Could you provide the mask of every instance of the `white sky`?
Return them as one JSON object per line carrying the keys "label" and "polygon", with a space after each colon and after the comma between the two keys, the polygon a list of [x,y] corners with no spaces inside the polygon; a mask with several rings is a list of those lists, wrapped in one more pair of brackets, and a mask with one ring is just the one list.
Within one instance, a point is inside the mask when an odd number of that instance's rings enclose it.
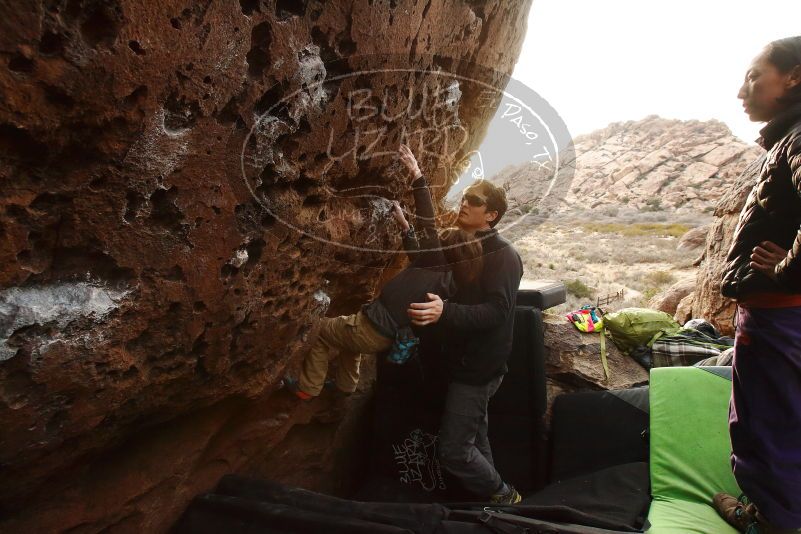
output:
{"label": "white sky", "polygon": [[651,114],[680,119],[717,119],[726,123],[736,135],[749,142],[754,140],[761,125],[748,121],[736,96],[750,61],[770,40],[801,34],[801,0],[675,0],[668,2],[633,0],[535,0],[530,12],[526,38],[513,76],[545,98],[563,118],[573,136],[599,129],[612,122],[640,119]]}

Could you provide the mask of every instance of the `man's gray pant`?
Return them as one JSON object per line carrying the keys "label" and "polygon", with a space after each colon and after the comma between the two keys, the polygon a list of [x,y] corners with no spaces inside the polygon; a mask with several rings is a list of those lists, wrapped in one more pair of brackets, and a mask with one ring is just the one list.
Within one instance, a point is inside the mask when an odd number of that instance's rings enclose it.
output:
{"label": "man's gray pant", "polygon": [[466,489],[480,496],[489,497],[498,492],[502,485],[502,479],[494,467],[488,435],[488,417],[487,412],[488,402],[500,386],[503,376],[499,376],[485,385],[478,386],[456,383],[449,383],[447,396],[439,433],[440,447],[440,460],[443,468],[460,480]]}

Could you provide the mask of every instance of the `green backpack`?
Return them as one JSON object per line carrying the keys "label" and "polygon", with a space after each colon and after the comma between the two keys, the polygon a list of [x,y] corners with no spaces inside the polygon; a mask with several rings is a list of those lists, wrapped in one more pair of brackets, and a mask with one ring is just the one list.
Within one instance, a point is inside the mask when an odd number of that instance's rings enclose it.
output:
{"label": "green backpack", "polygon": [[605,330],[619,349],[628,355],[635,347],[643,346],[650,347],[655,340],[662,336],[675,334],[681,327],[669,314],[660,311],[642,308],[627,308],[604,315]]}

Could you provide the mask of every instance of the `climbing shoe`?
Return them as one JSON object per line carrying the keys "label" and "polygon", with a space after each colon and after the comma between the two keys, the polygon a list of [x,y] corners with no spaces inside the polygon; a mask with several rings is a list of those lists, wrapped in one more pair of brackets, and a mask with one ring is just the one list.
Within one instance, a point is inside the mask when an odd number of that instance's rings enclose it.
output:
{"label": "climbing shoe", "polygon": [[757,526],[756,507],[743,495],[738,499],[731,495],[724,493],[718,493],[713,498],[713,506],[719,515],[730,525],[742,533],[758,532]]}
{"label": "climbing shoe", "polygon": [[496,494],[490,497],[490,502],[494,504],[516,504],[522,501],[522,498],[518,491],[510,484],[507,483],[505,484],[506,490]]}
{"label": "climbing shoe", "polygon": [[300,389],[298,380],[288,375],[283,378],[282,383],[282,387],[287,391],[291,393],[301,400],[308,401],[315,397],[305,392]]}

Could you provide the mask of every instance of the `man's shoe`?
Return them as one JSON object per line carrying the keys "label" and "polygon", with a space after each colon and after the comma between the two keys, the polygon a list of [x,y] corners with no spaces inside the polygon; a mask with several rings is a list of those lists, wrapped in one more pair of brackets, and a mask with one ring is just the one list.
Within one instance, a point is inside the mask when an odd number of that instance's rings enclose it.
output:
{"label": "man's shoe", "polygon": [[718,493],[713,498],[713,506],[721,517],[729,524],[740,532],[745,534],[750,528],[753,532],[757,521],[756,514],[756,508],[744,495],[738,499],[731,495],[724,493]]}
{"label": "man's shoe", "polygon": [[506,483],[507,491],[500,493],[494,495],[490,497],[490,502],[494,504],[516,504],[522,501],[522,497],[516,489],[510,484]]}
{"label": "man's shoe", "polygon": [[298,380],[288,375],[283,378],[282,383],[282,387],[294,395],[301,400],[308,401],[314,398],[313,396],[305,392],[300,389]]}

